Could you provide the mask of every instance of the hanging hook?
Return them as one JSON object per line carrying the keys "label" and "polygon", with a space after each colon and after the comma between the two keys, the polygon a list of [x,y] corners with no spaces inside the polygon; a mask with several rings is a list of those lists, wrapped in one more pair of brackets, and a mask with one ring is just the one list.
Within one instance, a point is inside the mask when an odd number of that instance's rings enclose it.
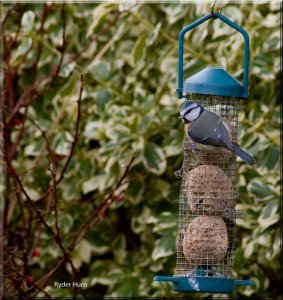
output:
{"label": "hanging hook", "polygon": [[211,8],[211,16],[213,19],[217,19],[217,18],[214,13],[214,8],[217,1],[218,0],[214,1],[214,2]]}

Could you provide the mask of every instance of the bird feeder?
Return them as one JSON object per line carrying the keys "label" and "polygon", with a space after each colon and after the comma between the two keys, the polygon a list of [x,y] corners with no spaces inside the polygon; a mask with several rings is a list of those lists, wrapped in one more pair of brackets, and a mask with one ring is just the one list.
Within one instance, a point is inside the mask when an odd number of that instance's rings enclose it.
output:
{"label": "bird feeder", "polygon": [[[236,227],[236,217],[242,217],[243,212],[236,211],[236,200],[238,194],[236,188],[236,157],[233,153],[221,152],[213,153],[200,150],[185,133],[183,147],[183,153],[184,159],[182,168],[179,174],[181,181],[181,187],[179,201],[179,214],[177,240],[177,252],[176,267],[174,276],[155,276],[154,281],[166,281],[173,282],[173,291],[188,292],[231,293],[236,285],[254,285],[251,280],[231,279],[233,254],[235,249]],[[239,105],[240,99],[248,99],[249,36],[246,31],[219,13],[211,13],[185,27],[180,33],[179,37],[178,84],[177,93],[179,99],[186,98],[203,106],[206,110],[214,112],[224,119],[230,128],[233,142],[237,141],[237,132]],[[244,38],[244,68],[243,85],[222,68],[208,67],[196,74],[186,79],[183,86],[183,43],[185,34],[211,18],[221,20],[242,34]]]}

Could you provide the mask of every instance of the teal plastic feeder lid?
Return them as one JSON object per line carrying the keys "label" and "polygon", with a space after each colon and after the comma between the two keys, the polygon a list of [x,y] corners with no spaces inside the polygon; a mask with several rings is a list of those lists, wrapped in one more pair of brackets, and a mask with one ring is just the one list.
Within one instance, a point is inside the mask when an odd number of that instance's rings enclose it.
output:
{"label": "teal plastic feeder lid", "polygon": [[223,293],[232,293],[236,285],[252,286],[253,282],[250,280],[236,280],[225,278],[215,278],[203,277],[173,276],[156,276],[152,279],[155,281],[172,282],[173,284],[173,290],[177,292],[188,292]]}
{"label": "teal plastic feeder lid", "polygon": [[245,94],[245,90],[241,83],[223,69],[222,68],[208,67],[190,77],[185,80],[184,89],[184,94],[204,94],[220,96],[224,96],[242,98],[246,98],[249,96]]}

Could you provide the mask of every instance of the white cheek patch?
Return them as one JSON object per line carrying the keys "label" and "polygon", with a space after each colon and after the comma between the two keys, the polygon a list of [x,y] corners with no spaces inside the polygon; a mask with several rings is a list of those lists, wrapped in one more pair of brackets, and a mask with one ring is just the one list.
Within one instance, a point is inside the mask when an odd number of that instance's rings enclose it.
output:
{"label": "white cheek patch", "polygon": [[188,106],[190,107],[186,107],[180,112],[181,114],[181,116],[185,116],[187,114],[188,110],[190,110],[195,108],[199,105],[197,103],[193,103]]}
{"label": "white cheek patch", "polygon": [[190,122],[193,122],[195,120],[199,117],[201,108],[199,107],[198,107],[194,109],[184,117]]}

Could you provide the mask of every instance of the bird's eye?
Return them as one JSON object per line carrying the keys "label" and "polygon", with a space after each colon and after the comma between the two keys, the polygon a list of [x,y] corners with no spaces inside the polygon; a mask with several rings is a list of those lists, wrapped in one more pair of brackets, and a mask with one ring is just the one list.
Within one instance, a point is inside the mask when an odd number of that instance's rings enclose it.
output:
{"label": "bird's eye", "polygon": [[185,115],[190,113],[193,109],[194,108],[191,108],[187,110],[185,114]]}

